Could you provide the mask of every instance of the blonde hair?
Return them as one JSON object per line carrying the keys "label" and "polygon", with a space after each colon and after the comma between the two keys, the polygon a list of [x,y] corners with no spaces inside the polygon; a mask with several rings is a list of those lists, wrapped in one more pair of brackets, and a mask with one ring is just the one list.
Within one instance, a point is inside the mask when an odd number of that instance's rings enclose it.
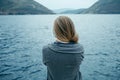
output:
{"label": "blonde hair", "polygon": [[59,16],[54,22],[54,29],[53,27],[54,31],[55,37],[60,40],[66,42],[73,42],[77,43],[78,41],[78,35],[76,33],[74,25],[72,21],[69,17],[65,16]]}

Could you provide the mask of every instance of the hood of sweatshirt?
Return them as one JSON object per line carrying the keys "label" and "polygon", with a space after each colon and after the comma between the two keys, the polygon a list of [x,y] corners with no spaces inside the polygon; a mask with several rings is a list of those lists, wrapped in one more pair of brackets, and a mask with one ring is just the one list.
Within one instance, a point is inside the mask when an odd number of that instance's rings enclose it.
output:
{"label": "hood of sweatshirt", "polygon": [[83,46],[81,44],[72,42],[67,43],[55,42],[53,43],[48,45],[49,49],[50,49],[56,52],[65,53],[63,54],[68,53],[75,53],[73,54],[78,53],[83,53],[84,51]]}

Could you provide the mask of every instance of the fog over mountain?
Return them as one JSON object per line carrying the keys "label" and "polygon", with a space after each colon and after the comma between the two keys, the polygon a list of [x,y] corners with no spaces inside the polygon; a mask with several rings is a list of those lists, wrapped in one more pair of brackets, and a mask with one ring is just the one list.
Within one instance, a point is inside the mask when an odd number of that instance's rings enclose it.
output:
{"label": "fog over mountain", "polygon": [[62,9],[54,10],[53,11],[49,9],[46,7],[45,6],[47,5],[44,5],[44,6],[37,2],[33,0],[0,0],[0,15],[19,14],[51,14],[55,13],[64,14],[120,14],[120,0],[100,0],[98,1],[90,7],[88,8],[77,8],[79,9],[66,8]]}

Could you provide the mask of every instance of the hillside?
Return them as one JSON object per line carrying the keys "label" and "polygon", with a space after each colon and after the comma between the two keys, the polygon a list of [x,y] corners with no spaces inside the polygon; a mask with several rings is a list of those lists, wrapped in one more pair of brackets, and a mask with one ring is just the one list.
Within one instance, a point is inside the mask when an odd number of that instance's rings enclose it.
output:
{"label": "hillside", "polygon": [[81,13],[86,9],[75,9],[73,10],[67,10],[60,13],[62,14],[76,14]]}
{"label": "hillside", "polygon": [[86,10],[81,13],[88,13],[93,14],[91,13],[96,14],[120,14],[120,0],[100,0],[97,2],[89,8]]}
{"label": "hillside", "polygon": [[20,14],[53,14],[53,12],[47,8],[37,2],[33,0],[0,0],[0,13],[1,15],[5,15]]}
{"label": "hillside", "polygon": [[59,14],[66,11],[70,10],[74,10],[75,9],[67,8],[60,8],[62,9],[58,9],[52,10],[55,12],[53,13],[58,13]]}
{"label": "hillside", "polygon": [[58,9],[54,10],[53,9],[54,13],[61,14],[77,14],[82,12],[87,8],[76,9],[68,8],[64,8],[62,9]]}

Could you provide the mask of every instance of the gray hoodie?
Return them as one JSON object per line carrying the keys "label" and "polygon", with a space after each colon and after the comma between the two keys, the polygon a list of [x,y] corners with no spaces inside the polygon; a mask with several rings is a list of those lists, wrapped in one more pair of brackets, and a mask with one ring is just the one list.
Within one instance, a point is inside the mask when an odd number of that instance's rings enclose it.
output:
{"label": "gray hoodie", "polygon": [[43,55],[43,62],[47,67],[47,80],[82,80],[81,72],[79,71],[80,67],[80,65],[84,57],[83,54],[84,53],[83,46],[80,44],[72,42],[68,43],[66,43],[54,42],[54,43],[44,46],[42,51]]}

